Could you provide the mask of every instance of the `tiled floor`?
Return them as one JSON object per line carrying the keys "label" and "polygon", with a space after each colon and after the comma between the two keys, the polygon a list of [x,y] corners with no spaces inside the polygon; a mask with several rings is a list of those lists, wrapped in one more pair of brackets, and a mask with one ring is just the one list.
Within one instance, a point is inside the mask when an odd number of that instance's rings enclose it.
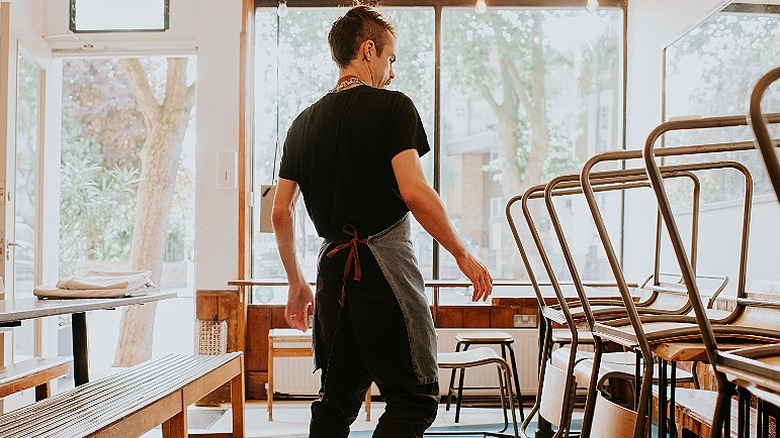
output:
{"label": "tiled floor", "polygon": [[[268,422],[265,402],[249,402],[246,406],[246,426],[247,438],[265,438],[276,437],[289,438],[306,436],[308,429],[310,400],[282,400],[274,402],[274,422]],[[503,422],[501,410],[497,408],[462,408],[460,425],[495,424]],[[373,429],[384,408],[384,402],[372,402],[372,421],[366,423],[363,411],[353,426],[352,431],[364,431]],[[231,413],[229,409],[207,430],[211,432],[228,432],[231,428]],[[444,405],[440,405],[438,417],[433,426],[454,426],[454,409],[448,412],[444,410]],[[154,438],[161,437],[160,429],[158,428],[142,436],[146,438]]]}

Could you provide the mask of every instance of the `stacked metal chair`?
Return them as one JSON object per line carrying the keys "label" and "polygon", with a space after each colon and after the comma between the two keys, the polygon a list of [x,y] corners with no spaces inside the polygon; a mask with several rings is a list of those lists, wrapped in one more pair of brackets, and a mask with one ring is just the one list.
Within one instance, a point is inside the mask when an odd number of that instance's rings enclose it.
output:
{"label": "stacked metal chair", "polygon": [[[776,428],[780,403],[780,343],[776,343],[727,351],[720,349],[712,325],[705,319],[697,316],[701,327],[703,339],[707,345],[719,384],[719,395],[714,417],[711,437],[718,437],[724,429],[726,434],[730,433],[729,421],[731,397],[735,390],[739,398],[737,433],[740,438],[753,436],[751,425],[751,395],[757,399],[757,420],[755,437],[770,437],[770,417],[774,418]],[[770,179],[779,202],[780,202],[780,168],[775,149],[780,143],[777,139],[771,139],[766,123],[778,123],[777,114],[764,115],[761,109],[762,97],[771,84],[780,79],[780,66],[765,74],[757,83],[751,95],[749,114],[749,121],[755,135],[757,145],[764,159]],[[736,302],[768,309],[780,309],[780,301],[775,300],[738,297]],[[648,148],[646,156],[648,168],[653,169],[652,150]],[[663,192],[658,190],[659,199],[663,200]],[[686,260],[680,260],[682,266]],[[697,292],[695,287],[690,291]]]}
{"label": "stacked metal chair", "polygon": [[[776,323],[780,310],[780,301],[755,300],[748,296],[744,277],[741,273],[735,303],[735,309],[725,321],[713,321],[709,319],[701,305],[694,305],[696,320],[700,328],[700,334],[710,363],[714,365],[715,375],[719,389],[717,402],[713,414],[713,424],[711,436],[720,436],[721,432],[730,435],[730,401],[733,387],[719,365],[724,347],[722,339],[750,340],[768,344],[777,343],[780,326]],[[667,148],[655,148],[656,141],[663,133],[677,129],[713,128],[727,126],[745,126],[748,120],[743,116],[709,118],[691,122],[668,122],[657,127],[648,139],[644,149],[643,157],[659,206],[670,236],[683,276],[683,280],[694,303],[699,296],[699,291],[693,276],[694,270],[687,258],[665,189],[660,177],[659,168],[655,158],[659,156],[668,156]],[[701,145],[686,153],[701,154],[716,152],[747,150],[753,147],[752,142],[735,142],[719,145]],[[747,252],[742,250],[740,260],[740,268],[743,274],[747,264]],[[765,119],[768,123],[780,123],[780,114],[768,114]],[[739,436],[748,436],[743,428],[739,432]],[[757,347],[761,352],[767,347]]]}
{"label": "stacked metal chair", "polygon": [[[523,428],[537,411],[546,420],[558,426],[557,436],[565,436],[570,432],[569,427],[573,405],[575,382],[584,387],[596,385],[601,379],[621,377],[632,381],[636,365],[634,353],[628,352],[607,353],[604,368],[593,368],[593,354],[578,351],[579,340],[584,334],[587,342],[596,343],[596,354],[600,356],[603,347],[599,337],[594,338],[590,332],[595,322],[626,318],[626,309],[621,301],[599,299],[595,301],[586,298],[586,291],[593,288],[586,287],[574,267],[574,262],[562,232],[551,197],[581,194],[577,175],[565,175],[548,184],[532,187],[525,194],[510,201],[507,207],[507,217],[538,300],[547,329],[544,337],[537,402]],[[562,282],[557,279],[548,255],[527,204],[529,199],[540,199],[544,196],[547,203],[551,221],[555,227],[567,264],[572,270],[573,287],[577,294],[573,297],[564,295]],[[679,290],[677,285],[661,285],[659,280],[650,285],[644,284],[639,290],[644,291],[646,296],[638,305],[642,313],[647,315],[684,314],[690,310],[686,295]],[[519,200],[522,206],[524,219],[551,284],[557,304],[549,304],[543,297],[517,226],[518,221],[514,219],[512,208]],[[644,172],[640,170],[601,172],[598,191],[644,187],[648,187]],[[551,352],[551,326],[553,322],[564,324],[570,329],[569,346]],[[698,181],[688,172],[679,176],[691,177],[694,182],[694,204],[698,205],[696,191]],[[725,285],[726,277],[721,277],[719,286],[713,295],[719,293]],[[618,406],[613,406],[615,415],[621,415],[622,409]],[[550,189],[551,185],[566,181],[560,188]],[[656,259],[656,275],[650,277],[657,280],[660,276]],[[697,216],[693,214],[693,227],[696,227]],[[589,427],[587,414],[584,429]],[[691,380],[691,375],[686,375],[685,380]],[[695,245],[696,232],[692,238]]]}
{"label": "stacked metal chair", "polygon": [[[562,175],[511,200],[507,206],[507,217],[538,300],[547,329],[543,335],[540,384],[535,405],[522,427],[523,432],[536,411],[558,426],[557,436],[568,435],[577,369],[589,359],[591,370],[582,436],[628,436],[627,431],[614,425],[633,421],[633,436],[637,438],[648,435],[653,381],[658,383],[658,416],[659,436],[666,436],[667,413],[672,411],[670,433],[674,434],[674,394],[675,372],[674,361],[692,359],[681,353],[692,347],[699,352],[696,358],[714,364],[719,393],[713,419],[712,436],[720,436],[723,424],[728,435],[729,400],[733,392],[729,379],[766,402],[777,405],[780,376],[780,328],[775,321],[780,315],[780,304],[748,297],[746,285],[747,248],[750,229],[753,181],[747,167],[735,161],[715,160],[689,164],[658,166],[654,157],[691,156],[706,158],[712,153],[749,150],[753,142],[733,142],[654,148],[659,136],[670,131],[747,125],[744,115],[669,122],[659,125],[648,137],[644,150],[610,151],[596,155],[586,162],[580,175]],[[696,273],[696,220],[694,215],[690,248],[687,252],[665,191],[665,179],[680,177],[694,178],[696,173],[716,169],[733,169],[745,176],[745,187],[735,308],[729,312],[708,309],[715,299],[711,296],[706,306],[702,300],[700,280],[707,277]],[[658,214],[666,229],[680,269],[681,281],[670,286],[661,284],[659,266],[656,259],[652,284],[641,288],[650,297],[636,302],[636,290],[627,281],[596,197],[595,192],[645,187],[649,184],[658,202]],[[553,196],[584,194],[614,278],[624,308],[615,307],[615,303],[592,300],[593,292],[582,282],[558,218]],[[609,374],[602,371],[604,341],[612,341],[639,353],[634,364],[635,402],[633,409],[617,406],[605,398],[601,391]],[[528,200],[543,198],[571,276],[577,300],[566,297],[552,268],[527,206]],[[511,212],[512,205],[521,202],[525,219],[558,303],[551,305],[542,293]],[[759,146],[767,157],[768,167],[780,201],[780,170],[774,150],[777,140],[760,139],[761,123],[780,123],[780,114],[760,115],[760,92],[757,115],[751,115]],[[565,324],[570,329],[571,347],[561,353],[566,359],[551,367],[551,326],[553,322]],[[621,163],[644,158],[646,168],[595,172],[594,167],[605,162]],[[576,349],[583,330],[590,330],[596,346],[593,356],[584,360]],[[762,345],[749,349],[735,349],[744,341]],[[749,427],[741,417],[739,426],[740,436],[745,436]],[[777,69],[762,80],[770,83],[780,77]],[[676,306],[664,304],[668,299],[681,297]],[[549,412],[544,406],[552,403],[560,408]],[[656,360],[658,364],[658,377],[653,376]],[[671,383],[672,392],[667,394],[667,386]],[[656,248],[661,232],[658,226]],[[563,389],[550,392],[550,386]],[[748,412],[743,401],[741,412]],[[723,289],[724,281],[714,294]],[[766,409],[776,416],[777,410]]]}

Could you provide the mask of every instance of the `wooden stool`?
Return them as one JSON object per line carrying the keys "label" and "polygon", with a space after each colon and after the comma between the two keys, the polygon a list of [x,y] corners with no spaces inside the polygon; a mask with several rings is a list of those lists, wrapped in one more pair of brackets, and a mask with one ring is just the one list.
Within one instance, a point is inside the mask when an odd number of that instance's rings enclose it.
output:
{"label": "wooden stool", "polygon": [[[268,417],[269,421],[273,421],[273,407],[274,357],[310,357],[313,355],[312,348],[312,333],[310,329],[305,332],[295,329],[280,329],[278,328],[269,330],[268,337],[268,390],[267,394],[268,410]],[[370,386],[366,393],[365,403],[366,421],[370,421],[371,415],[371,389]]]}
{"label": "wooden stool", "polygon": [[[504,418],[504,428],[496,432],[479,431],[475,433],[474,431],[464,432],[427,432],[423,435],[471,435],[480,434],[484,437],[488,436],[501,437],[520,437],[515,410],[516,406],[511,383],[512,375],[508,363],[491,348],[487,347],[480,347],[475,349],[446,353],[439,353],[437,357],[438,367],[444,369],[461,370],[461,374],[467,368],[491,364],[497,365],[499,376],[499,388],[501,392],[501,401]],[[505,400],[509,400],[508,407],[511,412],[512,429],[509,434],[503,434],[509,427],[509,419],[507,413],[507,404]]]}
{"label": "wooden stool", "polygon": [[[520,417],[523,422],[525,418],[524,415],[518,376],[516,360],[512,346],[515,338],[510,334],[503,331],[492,331],[460,332],[455,335],[457,343],[455,352],[467,351],[471,345],[501,345],[501,357],[507,362],[507,349],[509,352],[509,357],[517,403],[520,409]],[[455,416],[455,423],[459,422],[459,417],[464,386],[465,371],[465,367],[461,368],[453,368],[448,389],[446,410],[449,410],[454,391],[457,389],[456,411]],[[454,387],[456,370],[460,370],[459,385]],[[469,388],[464,389],[487,389],[481,387],[477,388],[473,387]]]}

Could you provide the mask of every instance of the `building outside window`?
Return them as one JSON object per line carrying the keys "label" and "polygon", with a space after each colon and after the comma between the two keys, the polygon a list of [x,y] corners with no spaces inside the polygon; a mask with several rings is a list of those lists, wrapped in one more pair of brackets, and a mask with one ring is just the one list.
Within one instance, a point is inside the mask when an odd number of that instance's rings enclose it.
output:
{"label": "building outside window", "polygon": [[[442,7],[439,23],[433,7],[385,7],[381,9],[396,23],[398,36],[396,76],[390,88],[409,94],[421,114],[433,151],[424,157],[423,166],[429,181],[438,188],[453,223],[472,250],[485,262],[496,279],[522,280],[527,278],[505,217],[504,208],[509,198],[559,173],[575,171],[588,156],[604,149],[622,148],[622,120],[623,10],[608,8],[588,12],[585,8],[492,8],[480,15],[471,8]],[[254,137],[253,156],[254,205],[259,206],[260,186],[274,183],[285,135],[295,116],[331,89],[338,75],[325,39],[334,20],[345,12],[344,8],[290,8],[280,17],[275,7],[259,7],[255,15]],[[415,222],[413,240],[425,278],[462,279],[453,259]],[[252,279],[285,278],[272,233],[259,233],[259,213],[255,207],[252,225]],[[303,269],[307,279],[314,280],[320,242],[301,202],[298,209],[296,236]],[[572,241],[579,262],[592,264],[592,248],[596,241],[595,233],[583,233]],[[285,303],[286,287],[255,289],[254,303]],[[564,219],[570,230],[589,213],[586,208],[570,208]],[[469,291],[447,295],[452,303],[469,302]],[[606,278],[606,261],[599,261],[605,269],[591,269],[595,280]],[[554,239],[548,224],[540,218],[545,240]],[[619,217],[621,207],[618,199],[609,214]],[[437,50],[440,55],[440,76],[435,75]],[[440,47],[435,40],[437,24],[442,32]],[[441,98],[437,115],[435,98],[437,89]]]}

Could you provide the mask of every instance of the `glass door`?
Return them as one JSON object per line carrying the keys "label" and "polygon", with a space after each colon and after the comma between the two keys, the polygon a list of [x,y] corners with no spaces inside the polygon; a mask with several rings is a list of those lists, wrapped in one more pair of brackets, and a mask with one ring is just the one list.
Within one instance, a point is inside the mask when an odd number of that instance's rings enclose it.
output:
{"label": "glass door", "polygon": [[[16,93],[16,119],[14,188],[11,193],[14,216],[13,240],[8,242],[8,253],[12,261],[14,284],[13,294],[15,299],[32,297],[33,288],[40,282],[38,272],[40,180],[40,157],[43,122],[42,113],[43,83],[43,69],[28,55],[22,52],[18,55]],[[35,320],[30,320],[14,331],[14,362],[35,356]]]}
{"label": "glass door", "polygon": [[[47,106],[57,103],[45,100],[48,95],[57,95],[56,91],[47,94],[47,73],[51,64],[51,50],[29,21],[8,3],[0,3],[1,26],[0,43],[0,124],[0,174],[0,274],[5,284],[4,299],[32,299],[34,286],[43,283],[45,264],[41,262],[43,255],[55,251],[42,233],[46,216],[51,214],[43,206],[44,144],[48,139],[44,121],[50,120]],[[4,364],[17,363],[33,357],[51,355],[48,346],[52,322],[45,319],[25,321],[21,326],[4,331],[0,336],[3,348],[0,360]],[[3,398],[4,408],[10,409],[33,400],[32,394],[26,392]]]}

